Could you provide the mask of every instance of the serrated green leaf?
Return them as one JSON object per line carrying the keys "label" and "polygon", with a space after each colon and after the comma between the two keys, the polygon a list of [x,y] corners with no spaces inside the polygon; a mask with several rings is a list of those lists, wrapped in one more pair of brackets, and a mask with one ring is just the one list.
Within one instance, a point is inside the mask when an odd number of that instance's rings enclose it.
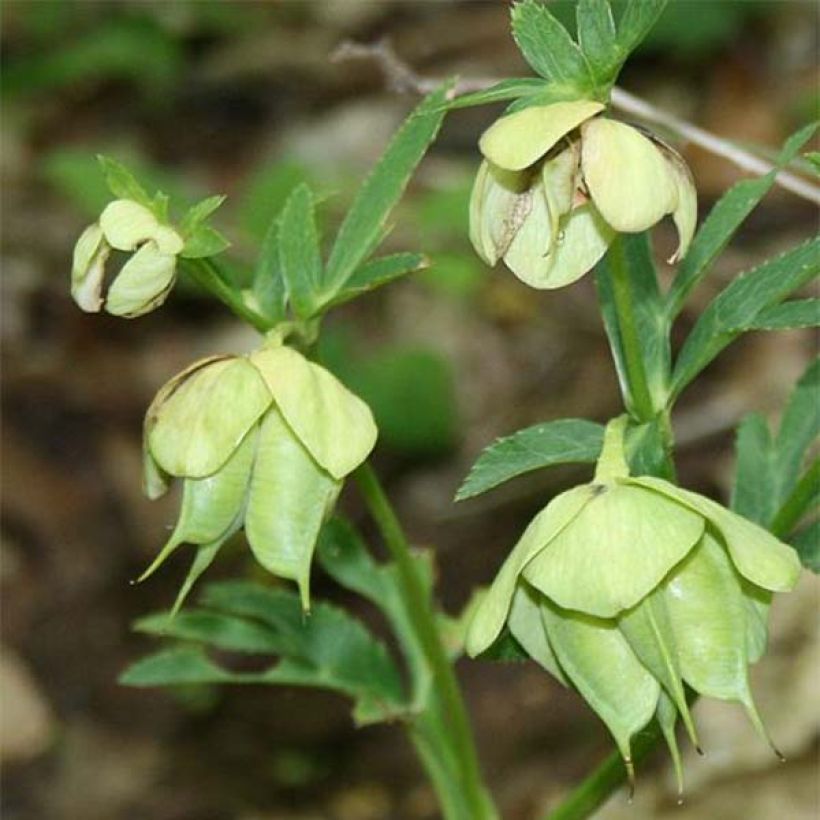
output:
{"label": "serrated green leaf", "polygon": [[357,269],[329,302],[324,303],[322,307],[335,306],[347,302],[393,281],[407,274],[421,270],[428,266],[428,260],[423,254],[413,253],[399,253],[370,260]]}
{"label": "serrated green leaf", "polygon": [[576,11],[577,28],[579,44],[593,73],[598,84],[605,85],[612,82],[626,54],[620,48],[616,36],[616,30],[611,8],[608,0],[578,0]]}
{"label": "serrated green leaf", "polygon": [[791,543],[799,555],[802,565],[816,574],[820,574],[820,518],[809,524],[807,527],[800,531],[791,539]]}
{"label": "serrated green leaf", "polygon": [[287,307],[287,289],[279,257],[279,222],[278,217],[271,219],[263,240],[257,260],[252,283],[252,292],[262,313],[270,319],[273,325],[277,324],[285,318]]}
{"label": "serrated green leaf", "polygon": [[186,684],[219,683],[233,682],[234,675],[224,670],[208,658],[202,648],[192,647],[178,647],[150,655],[129,666],[119,678],[120,683],[127,686],[144,687],[181,685]]}
{"label": "serrated green leaf", "polygon": [[487,89],[460,95],[446,104],[448,110],[484,105],[502,101],[524,97],[543,92],[549,88],[549,84],[538,78],[513,78],[499,82]]}
{"label": "serrated green leaf", "polygon": [[773,443],[766,419],[757,413],[750,413],[743,418],[738,428],[736,442],[736,471],[730,506],[735,512],[767,528],[777,508],[778,498],[774,489],[777,483],[775,471]]}
{"label": "serrated green leaf", "polygon": [[444,104],[452,83],[445,83],[421,102],[393,137],[384,154],[360,188],[339,230],[327,264],[323,293],[330,300],[375,248],[384,235],[386,219],[401,196],[413,172],[437,134],[446,111]]}
{"label": "serrated green leaf", "polygon": [[135,631],[163,638],[170,638],[201,643],[226,651],[256,654],[287,654],[288,646],[276,630],[253,621],[206,609],[190,609],[169,620],[168,613],[160,612],[140,618],[133,625]]}
{"label": "serrated green leaf", "polygon": [[811,446],[820,435],[820,356],[809,365],[797,384],[791,395],[784,411],[776,441],[776,471],[779,479],[777,497],[778,503],[783,504],[796,486],[801,466],[805,460]]}
{"label": "serrated green leaf", "polygon": [[[637,408],[634,379],[629,367],[617,301],[618,288],[628,288],[634,309],[634,319],[636,334],[640,341],[641,364],[652,404],[655,409],[663,408],[667,400],[671,354],[669,342],[669,328],[660,291],[648,232],[638,234],[620,234],[613,242],[608,253],[596,267],[595,274],[602,314],[622,389],[631,410]],[[619,286],[615,279],[623,281]]]}
{"label": "serrated green leaf", "polygon": [[666,6],[668,0],[628,0],[618,24],[618,44],[627,54],[637,47],[654,25]]}
{"label": "serrated green leaf", "polygon": [[602,447],[604,427],[597,423],[579,419],[561,419],[526,428],[499,440],[487,447],[478,458],[455,496],[458,501],[479,495],[515,477],[534,470],[565,463],[590,463],[596,460]]}
{"label": "serrated green leaf", "polygon": [[753,322],[762,311],[779,303],[791,293],[813,279],[820,271],[820,239],[815,238],[739,276],[715,298],[701,315],[683,346],[673,372],[671,391],[673,398],[736,337],[739,333],[733,329]]}
{"label": "serrated green leaf", "polygon": [[816,327],[820,326],[820,299],[811,298],[786,302],[761,311],[749,325],[734,329],[739,331],[762,330],[783,330]]}
{"label": "serrated green leaf", "polygon": [[790,494],[786,497],[771,524],[772,531],[781,536],[788,536],[805,516],[812,513],[816,514],[820,508],[820,457],[815,459],[795,484]]}
{"label": "serrated green leaf", "polygon": [[534,71],[546,79],[558,84],[575,88],[580,96],[594,87],[594,83],[590,68],[583,53],[564,27],[544,6],[534,0],[524,0],[512,6],[511,15],[513,36],[526,61]]}
{"label": "serrated green leaf", "polygon": [[102,169],[108,188],[117,199],[125,199],[134,201],[149,208],[153,211],[153,202],[151,198],[129,170],[124,165],[113,159],[99,154],[97,158]]}
{"label": "serrated green leaf", "polygon": [[195,259],[209,257],[219,254],[230,247],[230,242],[214,228],[200,222],[191,231],[180,254],[182,258]]}
{"label": "serrated green leaf", "polygon": [[777,172],[794,158],[800,149],[813,135],[818,127],[818,123],[812,123],[802,128],[787,139],[775,162],[775,168],[764,176],[739,182],[723,195],[710,212],[701,226],[680,266],[667,298],[667,310],[670,320],[678,315],[690,293],[705,276],[710,266],[730,240],[745,219],[773,186]]}
{"label": "serrated green leaf", "polygon": [[279,262],[292,307],[298,316],[308,319],[316,312],[323,274],[318,231],[316,227],[314,197],[309,187],[304,182],[295,188],[289,197],[280,216],[278,238]]}
{"label": "serrated green leaf", "polygon": [[213,195],[200,200],[187,211],[180,224],[180,230],[185,236],[199,224],[203,222],[208,218],[223,204],[227,197],[224,195]]}

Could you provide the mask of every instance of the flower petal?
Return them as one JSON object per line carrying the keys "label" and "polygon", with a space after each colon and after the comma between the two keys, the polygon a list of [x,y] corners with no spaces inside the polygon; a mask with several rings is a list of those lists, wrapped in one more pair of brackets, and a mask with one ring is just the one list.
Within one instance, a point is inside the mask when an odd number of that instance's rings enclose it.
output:
{"label": "flower petal", "polygon": [[134,250],[139,244],[154,237],[160,225],[154,214],[146,207],[131,200],[121,199],[112,202],[107,205],[100,216],[100,225],[106,240],[113,248],[123,251]]}
{"label": "flower petal", "polygon": [[542,618],[540,604],[541,596],[521,580],[517,586],[513,597],[508,619],[508,625],[510,632],[531,658],[565,686],[569,685],[550,644]]}
{"label": "flower petal", "polygon": [[576,612],[565,611],[546,600],[542,606],[542,615],[550,642],[566,675],[610,730],[633,779],[630,743],[632,736],[645,727],[655,713],[660,692],[659,684],[634,655],[628,643],[613,621],[598,619]]}
{"label": "flower petal", "polygon": [[499,571],[491,586],[478,605],[469,625],[465,644],[467,653],[474,657],[487,649],[498,637],[507,618],[521,570],[532,557],[545,547],[576,517],[591,498],[591,487],[583,485],[556,496],[530,523]]}
{"label": "flower petal", "polygon": [[563,608],[575,610],[599,617],[612,617],[636,604],[654,589],[674,565],[679,562],[700,539],[704,528],[703,517],[641,488],[617,484],[597,486],[598,492],[573,522],[523,569],[523,576],[536,588]]}
{"label": "flower petal", "polygon": [[591,202],[573,210],[562,222],[548,252],[540,258],[530,260],[533,266],[527,270],[528,275],[526,279],[514,270],[521,279],[531,286],[540,289],[555,289],[572,284],[592,269],[605,253],[615,235],[615,231],[605,222]]}
{"label": "flower petal", "polygon": [[756,710],[749,687],[746,625],[748,614],[741,590],[740,582],[724,549],[711,535],[706,534],[698,545],[664,583],[664,595],[677,646],[681,672],[687,683],[702,694],[721,699],[738,701],[744,706],[755,727],[767,741],[771,742]]}
{"label": "flower petal", "polygon": [[261,565],[277,576],[296,581],[299,586],[304,610],[309,609],[309,581],[311,561],[321,526],[336,500],[342,485],[319,466],[288,425],[276,407],[272,406],[263,419],[260,430],[256,461],[253,470],[245,519],[245,531],[252,552]]}
{"label": "flower petal", "polygon": [[310,361],[292,348],[282,346],[258,351],[251,355],[250,360],[261,375],[286,421],[317,462],[335,478],[342,478],[361,464],[373,449],[378,433],[372,414],[367,404],[350,391],[326,369]]}
{"label": "flower petal", "polygon": [[[539,184],[530,189],[526,194],[527,211],[503,256],[505,264],[519,279],[532,287],[544,287],[544,270],[549,264],[547,260],[555,239],[551,231],[552,224],[543,186]],[[523,196],[519,201],[524,202]]]}
{"label": "flower petal", "polygon": [[203,478],[216,472],[229,458],[253,425],[270,405],[272,398],[257,370],[245,359],[233,358],[213,362],[195,371],[179,385],[155,411],[155,421],[147,432],[151,453],[161,468],[171,475],[189,478]]}
{"label": "flower petal", "polygon": [[595,204],[607,223],[619,232],[639,232],[649,228],[677,207],[677,188],[673,173],[659,148],[634,128],[601,116],[582,125],[582,168],[585,182]]}
{"label": "flower petal", "polygon": [[148,241],[133,254],[123,266],[109,288],[105,302],[105,310],[113,315],[131,318],[143,315],[153,310],[164,302],[173,286],[175,276],[176,256],[161,253],[154,241]]}
{"label": "flower petal", "polygon": [[693,238],[697,222],[697,193],[693,177],[688,165],[679,154],[667,147],[667,160],[672,170],[678,195],[677,205],[673,212],[673,218],[678,234],[679,243],[675,252],[668,261],[671,265],[679,262],[686,254]]}
{"label": "flower petal", "polygon": [[101,227],[96,223],[87,227],[78,238],[73,254],[71,281],[71,294],[76,304],[85,312],[98,312],[103,302],[101,295],[106,263],[111,251],[110,246],[105,242]]}
{"label": "flower petal", "polygon": [[796,551],[759,526],[706,497],[683,489],[661,479],[649,477],[637,477],[628,479],[630,484],[647,488],[662,494],[699,513],[711,523],[724,539],[733,562],[743,576],[757,586],[771,591],[787,591],[793,588],[797,581],[801,567]]}
{"label": "flower petal", "polygon": [[543,156],[567,133],[602,110],[604,106],[599,102],[580,100],[567,102],[560,102],[545,106],[533,106],[500,118],[481,137],[479,146],[484,156],[499,167],[509,170],[521,170],[531,165]]}

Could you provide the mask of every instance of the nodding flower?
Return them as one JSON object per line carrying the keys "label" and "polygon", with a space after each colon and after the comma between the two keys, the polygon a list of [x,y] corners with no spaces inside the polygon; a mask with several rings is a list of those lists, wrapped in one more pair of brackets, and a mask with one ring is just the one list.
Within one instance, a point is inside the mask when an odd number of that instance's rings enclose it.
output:
{"label": "nodding flower", "polygon": [[630,477],[623,454],[623,418],[610,423],[594,480],[558,495],[532,520],[475,610],[467,630],[466,651],[473,657],[491,648],[506,628],[524,652],[565,685],[574,686],[611,731],[632,778],[631,739],[656,716],[670,747],[680,783],[683,777],[673,728],[680,715],[694,745],[699,747],[683,684],[701,694],[742,704],[759,733],[771,744],[752,699],[747,668],[764,654],[766,644],[768,610],[773,592],[791,590],[801,569],[796,552],[762,528],[707,498],[656,477]]}
{"label": "nodding flower", "polygon": [[[149,208],[133,200],[119,199],[107,204],[98,221],[82,232],[74,248],[71,278],[71,293],[76,304],[85,312],[99,312],[103,307],[109,314],[129,318],[137,317],[151,311],[163,304],[175,282],[177,257],[184,248],[184,240],[176,230],[160,221]],[[105,282],[106,268],[113,250],[133,253],[106,288]]]}
{"label": "nodding flower", "polygon": [[490,266],[501,260],[523,281],[535,288],[550,289],[569,285],[589,271],[604,254],[617,233],[641,233],[670,213],[678,230],[679,245],[669,262],[678,262],[687,251],[695,229],[697,217],[696,191],[689,167],[676,151],[647,131],[600,115],[605,105],[596,101],[581,100],[530,107],[499,118],[481,137],[479,145],[485,159],[476,176],[470,204],[470,237],[477,254]]}

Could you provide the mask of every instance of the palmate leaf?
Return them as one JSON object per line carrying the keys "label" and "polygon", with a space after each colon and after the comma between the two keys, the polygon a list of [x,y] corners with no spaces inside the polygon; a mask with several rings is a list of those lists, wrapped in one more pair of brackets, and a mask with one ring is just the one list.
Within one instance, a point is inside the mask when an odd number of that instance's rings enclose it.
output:
{"label": "palmate leaf", "polygon": [[638,46],[655,24],[666,6],[668,0],[628,0],[619,21],[617,41],[619,46],[625,53],[624,57]]}
{"label": "palmate leaf", "polygon": [[252,282],[252,293],[261,312],[275,325],[285,318],[288,299],[287,288],[279,256],[279,235],[280,225],[278,217],[270,221],[262,242]]}
{"label": "palmate leaf", "polygon": [[540,78],[512,78],[501,81],[486,89],[459,95],[446,104],[449,110],[483,105],[526,97],[544,92],[549,88],[549,84]]}
{"label": "palmate leaf", "polygon": [[412,113],[393,137],[384,154],[360,188],[339,230],[328,261],[323,286],[323,301],[331,301],[348,279],[374,249],[383,237],[389,213],[401,196],[413,172],[437,134],[446,111],[445,101],[452,84],[448,82],[426,97]]}
{"label": "palmate leaf", "polygon": [[[181,613],[171,622],[164,613],[141,619],[135,626],[138,630],[152,635],[192,642],[200,646],[185,645],[149,656],[130,667],[121,678],[123,683],[134,686],[164,686],[197,683],[285,684],[330,689],[353,698],[356,704],[355,717],[360,724],[384,720],[406,711],[399,671],[385,649],[360,623],[342,610],[326,603],[319,603],[308,618],[303,615],[298,596],[291,592],[245,582],[229,582],[208,586],[203,600],[208,609],[197,609]],[[274,655],[280,658],[261,671],[245,672],[233,670],[209,656],[208,649],[260,655]]]}
{"label": "palmate leaf", "polygon": [[701,315],[683,347],[674,368],[671,391],[673,398],[739,334],[736,328],[753,323],[760,313],[780,303],[790,294],[815,278],[820,270],[820,239],[814,238],[792,250],[739,276],[716,297]]}
{"label": "palmate leaf", "polygon": [[774,445],[766,419],[758,413],[750,413],[743,418],[737,430],[736,445],[736,475],[730,503],[731,509],[764,527],[769,525],[777,509],[777,498],[772,488],[776,481],[774,470]]}
{"label": "palmate leaf", "polygon": [[602,447],[604,427],[600,424],[580,419],[563,419],[535,425],[498,440],[484,450],[458,491],[456,497],[457,501],[477,496],[515,477],[534,470],[563,463],[590,463],[596,460]]}
{"label": "palmate leaf", "polygon": [[681,265],[667,297],[667,309],[670,320],[679,314],[688,296],[708,272],[709,267],[728,243],[739,227],[773,185],[777,172],[794,158],[802,147],[813,135],[818,127],[818,123],[812,123],[800,129],[787,140],[776,160],[774,170],[759,178],[744,180],[733,186],[714,206],[698,231]]}

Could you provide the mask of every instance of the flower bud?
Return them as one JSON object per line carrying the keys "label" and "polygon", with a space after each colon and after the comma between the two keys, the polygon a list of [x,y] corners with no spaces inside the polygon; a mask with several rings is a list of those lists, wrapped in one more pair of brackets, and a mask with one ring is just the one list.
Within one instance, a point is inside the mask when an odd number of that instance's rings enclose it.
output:
{"label": "flower bud", "polygon": [[185,543],[197,546],[197,556],[174,606],[177,610],[195,580],[209,565],[223,542],[243,527],[253,555],[271,573],[297,582],[305,609],[309,608],[309,578],[312,556],[321,526],[334,507],[344,478],[365,460],[375,443],[376,429],[370,409],[326,370],[290,348],[274,343],[246,357],[214,357],[200,362],[172,379],[161,389],[145,417],[145,488],[154,498],[163,491],[170,476],[183,479],[183,501],[178,523],[169,541],[140,580],[152,574],[176,548]]}
{"label": "flower bud", "polygon": [[493,266],[500,257],[523,282],[545,290],[574,282],[594,266],[606,250],[616,232],[642,232],[671,213],[679,235],[679,245],[670,262],[676,262],[684,256],[693,236],[697,215],[696,194],[691,174],[683,159],[670,146],[637,128],[600,116],[602,104],[583,100],[527,108],[500,118],[479,140],[484,159],[474,184],[470,209],[471,241],[482,260]]}
{"label": "flower bud", "polygon": [[561,682],[573,685],[607,724],[631,773],[630,739],[656,715],[679,765],[672,727],[679,714],[696,746],[696,730],[687,705],[683,683],[704,695],[742,703],[758,731],[768,739],[750,693],[747,667],[762,655],[765,644],[767,610],[772,592],[790,590],[796,582],[800,567],[795,551],[763,529],[709,499],[658,478],[629,476],[623,453],[623,419],[609,425],[594,481],[556,496],[530,524],[474,613],[467,635],[467,652],[475,657],[496,641],[504,625],[528,654]]}
{"label": "flower bud", "polygon": [[[75,246],[72,269],[72,296],[80,308],[88,312],[97,312],[104,306],[110,314],[131,318],[145,314],[163,303],[174,284],[177,255],[183,250],[184,242],[174,229],[161,223],[147,206],[126,199],[120,199],[110,203],[102,212],[99,222],[90,226],[82,233]],[[104,295],[105,268],[112,250],[134,253],[125,263]]]}

